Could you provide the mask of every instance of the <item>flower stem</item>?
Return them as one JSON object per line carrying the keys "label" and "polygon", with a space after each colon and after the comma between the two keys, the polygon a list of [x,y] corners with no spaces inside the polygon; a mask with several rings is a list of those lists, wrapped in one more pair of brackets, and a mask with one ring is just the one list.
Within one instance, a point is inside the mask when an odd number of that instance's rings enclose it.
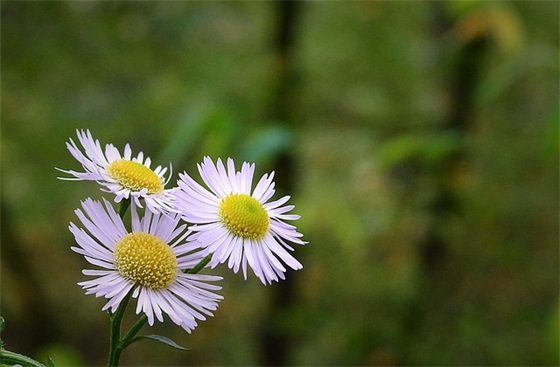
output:
{"label": "flower stem", "polygon": [[26,356],[3,349],[0,352],[0,363],[2,366],[6,365],[10,366],[15,365],[20,365],[26,367],[45,367],[44,365]]}
{"label": "flower stem", "polygon": [[[120,356],[124,347],[121,344],[120,336],[121,334],[121,326],[125,311],[134,290],[134,288],[132,288],[120,303],[115,313],[110,313],[111,324],[109,353],[108,364],[109,367],[118,366]],[[118,212],[121,219],[124,217],[130,205],[130,198],[121,201],[118,206]]]}
{"label": "flower stem", "polygon": [[[122,351],[129,345],[139,339],[135,337],[148,320],[147,316],[143,314],[124,337],[121,340],[121,327],[124,314],[134,290],[133,287],[121,302],[116,312],[110,314],[111,320],[111,325],[110,344],[108,364],[109,367],[118,366]],[[190,274],[196,274],[206,266],[212,258],[212,253],[203,258],[200,262],[191,269],[186,272]],[[130,198],[120,202],[118,208],[119,216],[123,218],[130,205]]]}
{"label": "flower stem", "polygon": [[191,269],[186,272],[189,274],[195,274],[199,272],[201,270],[208,264],[212,257],[212,253],[207,255],[196,265]]}
{"label": "flower stem", "polygon": [[147,314],[143,314],[121,341],[121,344],[123,349],[133,342],[134,338],[141,329],[146,323],[148,319],[146,315]]}
{"label": "flower stem", "polygon": [[132,288],[129,292],[124,298],[121,302],[115,313],[111,314],[111,325],[110,344],[108,366],[110,367],[114,366],[118,366],[119,361],[123,348],[120,338],[121,330],[122,319],[123,319],[125,310],[129,302],[133,292],[135,288]]}
{"label": "flower stem", "polygon": [[129,207],[131,202],[131,199],[129,198],[125,199],[124,199],[119,203],[118,208],[118,213],[121,218],[122,219],[123,219],[125,214]]}

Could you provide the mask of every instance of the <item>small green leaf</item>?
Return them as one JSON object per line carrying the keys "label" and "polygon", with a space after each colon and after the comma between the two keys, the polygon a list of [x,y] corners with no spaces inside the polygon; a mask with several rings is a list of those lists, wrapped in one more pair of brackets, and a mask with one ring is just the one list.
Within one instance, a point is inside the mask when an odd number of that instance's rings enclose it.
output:
{"label": "small green leaf", "polygon": [[257,162],[263,162],[271,159],[277,156],[282,152],[288,149],[294,140],[294,135],[291,130],[279,124],[265,127],[258,130],[249,136],[244,143],[241,156],[248,161]]}
{"label": "small green leaf", "polygon": [[185,350],[190,350],[190,348],[186,348],[179,345],[170,339],[166,337],[159,335],[152,334],[152,335],[139,336],[138,339],[151,339],[159,342],[176,349],[187,351]]}
{"label": "small green leaf", "polygon": [[382,165],[387,168],[392,168],[404,163],[412,159],[427,167],[437,166],[439,164],[451,154],[457,151],[461,148],[461,137],[458,133],[451,131],[442,131],[434,133],[416,133],[404,134],[391,139],[381,145],[378,149],[377,154],[377,158]]}
{"label": "small green leaf", "polygon": [[54,362],[51,357],[48,357],[48,359],[47,366],[50,367],[56,367],[55,363]]}

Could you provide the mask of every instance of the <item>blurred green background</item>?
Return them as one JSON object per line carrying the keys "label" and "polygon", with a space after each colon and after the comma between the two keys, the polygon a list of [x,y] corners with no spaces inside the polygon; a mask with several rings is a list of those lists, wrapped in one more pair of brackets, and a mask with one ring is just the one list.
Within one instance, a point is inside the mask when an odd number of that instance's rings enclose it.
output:
{"label": "blurred green background", "polygon": [[[305,265],[302,271],[287,273],[288,281],[265,287],[253,276],[247,281],[221,267],[209,272],[223,275],[223,301],[215,314],[190,335],[169,321],[143,331],[165,335],[193,350],[184,353],[150,341],[133,345],[122,354],[125,365],[558,365],[559,289],[559,3],[554,1],[350,2],[23,2],[1,1],[2,94],[1,311],[8,327],[2,335],[6,348],[46,362],[49,355],[59,365],[104,365],[107,357],[109,318],[100,310],[105,300],[86,295],[78,285],[86,260],[69,250],[74,241],[67,228],[81,199],[103,197],[95,183],[59,181],[54,168],[80,169],[64,146],[77,129],[89,129],[102,144],[131,145],[134,152],[143,151],[157,165],[174,164],[172,183],[183,170],[197,177],[196,165],[204,155],[256,162],[258,176],[275,169],[279,196],[288,194],[302,218],[296,224],[310,245],[296,248],[295,256]],[[132,313],[125,320],[129,326],[134,320]]]}

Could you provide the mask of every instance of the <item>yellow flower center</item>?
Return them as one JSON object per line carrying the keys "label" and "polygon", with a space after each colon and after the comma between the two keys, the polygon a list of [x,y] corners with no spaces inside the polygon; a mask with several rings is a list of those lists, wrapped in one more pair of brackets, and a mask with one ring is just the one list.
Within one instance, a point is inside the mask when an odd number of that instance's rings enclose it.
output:
{"label": "yellow flower center", "polygon": [[245,238],[258,239],[263,238],[269,228],[269,217],[266,211],[257,199],[245,194],[231,194],[221,200],[220,209],[219,208],[221,220],[228,229],[234,234]]}
{"label": "yellow flower center", "polygon": [[147,189],[150,194],[158,193],[163,191],[164,187],[162,179],[153,171],[144,165],[139,163],[123,159],[120,159],[113,162],[106,167],[106,172],[122,186],[132,191],[140,191],[143,189]]}
{"label": "yellow flower center", "polygon": [[177,262],[176,257],[172,250],[163,240],[148,233],[142,232],[135,232],[124,235],[116,245],[114,253],[117,269],[122,276],[135,282],[140,285],[154,289],[160,289],[168,287],[175,278],[177,270]]}

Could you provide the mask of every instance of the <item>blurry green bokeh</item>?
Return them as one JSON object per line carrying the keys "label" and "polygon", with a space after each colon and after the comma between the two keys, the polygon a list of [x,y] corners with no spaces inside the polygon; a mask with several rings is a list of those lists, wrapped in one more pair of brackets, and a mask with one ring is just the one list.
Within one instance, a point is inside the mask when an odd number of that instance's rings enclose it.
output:
{"label": "blurry green bokeh", "polygon": [[[510,1],[398,2],[298,2],[297,17],[282,20],[275,2],[3,2],[1,6],[2,291],[1,312],[8,326],[1,337],[8,349],[44,361],[50,355],[57,365],[104,365],[107,357],[109,320],[101,310],[104,300],[85,295],[78,285],[87,262],[69,249],[74,240],[67,228],[81,199],[103,197],[95,183],[59,181],[55,167],[78,170],[79,166],[64,147],[77,129],[89,129],[102,144],[111,143],[120,149],[129,142],[134,152],[143,151],[155,165],[173,165],[173,183],[183,170],[197,177],[196,166],[205,155],[255,162],[257,177],[274,169],[283,181],[279,158],[288,156],[293,165],[289,187],[279,185],[279,195],[289,194],[301,219],[295,223],[309,245],[296,248],[295,255],[305,266],[302,271],[286,273],[294,289],[286,306],[275,305],[281,284],[264,287],[253,275],[246,281],[223,266],[209,272],[222,275],[224,300],[215,314],[189,335],[171,322],[153,325],[147,333],[162,334],[193,350],[180,352],[151,341],[134,344],[124,352],[122,363],[132,365],[263,365],[263,333],[272,328],[287,337],[287,365],[558,365],[559,217],[558,107],[559,3],[553,2]],[[456,105],[455,76],[467,48],[478,40],[483,40],[481,57],[471,61],[479,66],[461,130],[450,129],[448,122]],[[286,21],[296,23],[288,60],[283,59],[275,35]],[[443,247],[431,259],[423,245],[432,233],[445,241]],[[443,212],[436,205],[443,190],[454,198]],[[134,321],[133,311],[126,320],[129,327]]]}

